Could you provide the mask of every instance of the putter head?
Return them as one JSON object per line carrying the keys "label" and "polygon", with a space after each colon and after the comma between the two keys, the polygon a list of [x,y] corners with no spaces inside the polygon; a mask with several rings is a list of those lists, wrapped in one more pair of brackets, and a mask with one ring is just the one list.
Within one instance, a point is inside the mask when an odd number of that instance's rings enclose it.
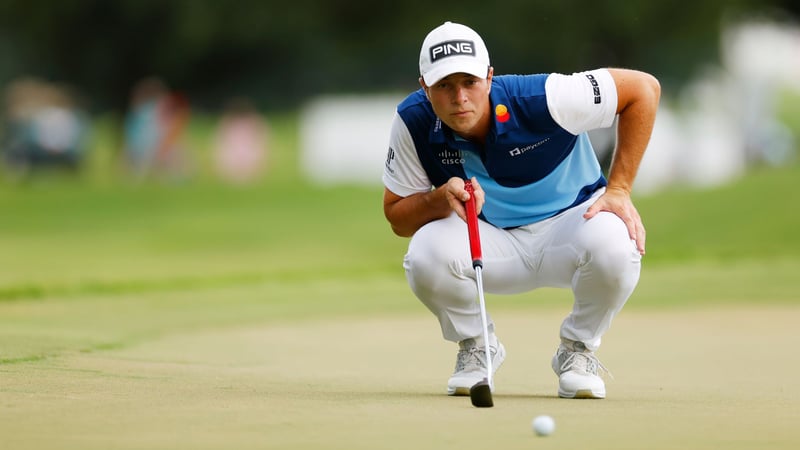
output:
{"label": "putter head", "polygon": [[493,407],[493,402],[491,388],[487,378],[484,378],[483,380],[477,383],[470,388],[470,399],[474,407]]}

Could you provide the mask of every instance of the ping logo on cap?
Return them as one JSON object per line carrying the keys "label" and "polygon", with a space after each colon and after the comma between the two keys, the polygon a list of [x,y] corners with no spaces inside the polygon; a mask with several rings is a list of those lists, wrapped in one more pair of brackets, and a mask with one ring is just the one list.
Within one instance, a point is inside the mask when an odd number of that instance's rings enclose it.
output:
{"label": "ping logo on cap", "polygon": [[430,59],[432,63],[438,60],[449,56],[466,55],[476,56],[474,41],[468,40],[453,40],[451,41],[446,41],[435,45],[430,48]]}

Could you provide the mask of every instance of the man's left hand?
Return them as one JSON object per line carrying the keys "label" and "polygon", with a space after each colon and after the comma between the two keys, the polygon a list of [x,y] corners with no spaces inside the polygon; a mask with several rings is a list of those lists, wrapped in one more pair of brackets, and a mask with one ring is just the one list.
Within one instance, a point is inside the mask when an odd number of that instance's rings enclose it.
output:
{"label": "man's left hand", "polygon": [[632,201],[629,193],[622,189],[607,188],[606,192],[598,198],[592,206],[590,206],[583,216],[586,219],[590,219],[600,212],[605,211],[613,213],[622,219],[628,230],[630,238],[635,241],[637,249],[641,255],[645,255],[645,246],[646,232],[640,216]]}

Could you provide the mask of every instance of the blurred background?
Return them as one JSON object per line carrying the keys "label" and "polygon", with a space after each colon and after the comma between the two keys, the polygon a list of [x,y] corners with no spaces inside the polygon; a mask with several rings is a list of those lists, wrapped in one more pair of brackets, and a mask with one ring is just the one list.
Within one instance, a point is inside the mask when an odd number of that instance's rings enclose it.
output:
{"label": "blurred background", "polygon": [[[38,173],[53,173],[85,183],[154,180],[185,183],[204,179],[240,185],[258,184],[271,177],[323,183],[363,183],[379,186],[388,130],[395,104],[417,86],[419,45],[427,32],[447,19],[468,24],[484,35],[496,73],[572,72],[604,66],[630,67],[653,73],[662,83],[663,97],[654,137],[637,181],[639,194],[653,192],[678,183],[706,186],[727,182],[754,165],[782,165],[796,158],[800,125],[800,3],[789,0],[695,0],[689,8],[666,1],[564,1],[508,0],[497,5],[484,2],[411,0],[382,5],[362,0],[231,1],[205,0],[0,0],[0,148],[3,184],[14,185],[35,179]],[[602,159],[607,161],[614,132],[610,130],[591,136]]]}
{"label": "blurred background", "polygon": [[[479,1],[253,0],[0,0],[0,449],[192,448],[255,448],[300,447],[380,448],[441,426],[401,426],[405,416],[423,422],[435,412],[418,416],[406,407],[426,396],[407,393],[429,375],[414,369],[397,390],[389,379],[405,372],[376,363],[370,354],[390,356],[408,371],[433,360],[416,343],[426,333],[410,315],[433,319],[409,289],[401,267],[409,239],[394,236],[383,215],[381,180],[395,105],[418,86],[418,54],[426,32],[448,20],[468,24],[484,36],[496,74],[581,71],[609,65],[649,71],[661,81],[662,97],[654,131],[633,191],[648,232],[646,263],[630,307],[659,316],[630,315],[612,338],[624,344],[609,353],[657,371],[645,384],[667,408],[654,408],[653,430],[636,428],[635,439],[741,448],[751,441],[797,449],[797,395],[782,376],[763,382],[776,354],[761,347],[797,348],[800,334],[785,328],[800,306],[800,217],[793,196],[800,188],[800,0],[531,0]],[[564,311],[571,305],[571,291],[551,289],[511,296],[488,296],[492,308],[538,325],[542,306]],[[608,163],[614,139],[614,127],[590,134],[601,162]],[[671,410],[691,436],[661,419]],[[699,315],[661,315],[675,308],[705,310]],[[336,351],[356,343],[357,364]],[[449,432],[423,446],[454,442]],[[721,367],[734,388],[720,386]],[[675,381],[690,380],[694,387],[676,389]],[[370,315],[382,320],[350,326]],[[448,365],[451,347],[440,340]],[[377,369],[389,371],[367,383]],[[727,432],[741,422],[741,435]],[[382,425],[380,410],[393,418]]]}
{"label": "blurred background", "polygon": [[[484,36],[496,74],[582,71],[608,65],[649,71],[662,82],[662,98],[653,135],[633,191],[648,232],[646,264],[630,306],[660,317],[632,316],[619,335],[623,358],[658,369],[656,400],[669,398],[667,412],[686,404],[688,415],[676,414],[688,430],[707,430],[745,409],[741,439],[723,427],[697,443],[767,442],[797,449],[797,406],[785,415],[771,404],[794,405],[788,377],[767,384],[758,372],[775,364],[761,342],[795,349],[799,335],[774,324],[788,324],[800,304],[800,215],[792,198],[800,186],[800,0],[507,0],[503,1],[227,0],[0,0],[0,449],[190,448],[260,448],[330,446],[380,447],[409,429],[442,430],[442,426],[399,427],[396,419],[414,415],[403,405],[419,403],[404,375],[398,391],[384,375],[362,384],[378,368],[393,376],[404,373],[376,363],[370,354],[390,355],[406,369],[419,366],[413,359],[440,350],[413,345],[427,332],[402,315],[432,318],[409,288],[401,268],[409,240],[394,236],[383,214],[381,177],[388,148],[389,125],[399,101],[418,86],[418,54],[426,32],[448,20],[468,24]],[[564,311],[571,305],[571,291],[553,289],[511,296],[488,296],[492,310],[542,320],[541,306]],[[608,163],[614,140],[614,127],[590,134],[601,162]],[[659,313],[677,306],[708,311],[686,320]],[[673,379],[700,381],[705,390],[675,389]],[[675,426],[635,430],[649,441]],[[356,337],[358,365],[340,356]],[[737,369],[724,372],[737,387],[727,390],[716,381],[733,361]],[[720,398],[724,415],[705,399]],[[385,428],[375,411],[392,415]],[[380,318],[374,322],[350,326],[365,317]],[[451,347],[440,340],[448,364]],[[685,431],[662,442],[679,442]]]}

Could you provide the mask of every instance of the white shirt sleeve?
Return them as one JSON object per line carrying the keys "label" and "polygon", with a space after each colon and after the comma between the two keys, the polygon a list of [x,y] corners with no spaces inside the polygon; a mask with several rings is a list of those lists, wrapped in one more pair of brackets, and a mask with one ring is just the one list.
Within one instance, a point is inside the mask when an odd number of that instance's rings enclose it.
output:
{"label": "white shirt sleeve", "polygon": [[395,194],[404,197],[417,193],[431,191],[432,184],[423,168],[416,151],[413,140],[407,127],[399,115],[395,112],[391,128],[388,153],[382,178],[385,187]]}
{"label": "white shirt sleeve", "polygon": [[575,135],[594,129],[610,127],[614,122],[618,101],[616,87],[613,77],[607,69],[599,69],[585,72],[575,73],[571,75],[551,74],[545,82],[545,88],[549,112],[555,121],[563,128]]}

